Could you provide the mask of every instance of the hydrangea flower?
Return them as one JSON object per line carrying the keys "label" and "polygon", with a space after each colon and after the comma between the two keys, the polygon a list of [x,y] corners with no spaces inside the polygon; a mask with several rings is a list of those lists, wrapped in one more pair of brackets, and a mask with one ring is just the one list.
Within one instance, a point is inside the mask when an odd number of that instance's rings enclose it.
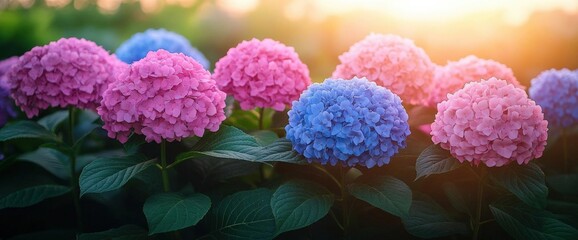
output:
{"label": "hydrangea flower", "polygon": [[551,125],[565,127],[569,127],[578,123],[578,71],[573,72],[567,69],[557,70],[552,69],[543,72],[531,81],[531,86],[529,89],[529,95],[534,100],[543,108],[545,117]]}
{"label": "hydrangea flower", "polygon": [[64,38],[44,46],[35,47],[21,56],[8,74],[10,88],[14,101],[26,114],[30,118],[38,114],[40,110],[46,109],[50,107],[65,107],[72,106],[87,109],[94,109],[99,105],[103,92],[109,83],[114,81],[117,70],[126,66],[95,43],[84,39],[70,38]]}
{"label": "hydrangea flower", "polygon": [[281,111],[294,100],[298,99],[301,92],[307,88],[311,83],[307,66],[301,62],[298,55],[292,47],[288,47],[277,41],[269,39],[259,40],[253,39],[249,41],[243,41],[234,48],[229,49],[227,55],[220,59],[216,64],[215,72],[213,76],[221,90],[233,96],[243,110],[249,110],[258,107],[262,107],[273,108],[274,110]]}
{"label": "hydrangea flower", "polygon": [[429,106],[434,106],[438,103],[446,99],[448,93],[452,93],[462,88],[466,83],[471,82],[479,81],[483,79],[488,79],[492,77],[504,80],[513,85],[522,89],[524,88],[517,80],[512,70],[505,65],[496,61],[492,60],[481,59],[475,56],[471,55],[457,61],[449,62],[444,66],[440,66],[436,67],[432,85],[429,92]]}
{"label": "hydrangea flower", "polygon": [[327,79],[322,84],[315,83],[302,93],[298,101],[294,101],[292,108],[288,113],[289,117],[289,123],[286,127],[287,137],[292,143],[295,150],[304,156],[310,163],[317,162],[324,165],[329,164],[333,166],[339,164],[352,167],[358,165],[364,166],[368,168],[388,164],[392,156],[397,153],[399,149],[406,147],[406,138],[410,133],[408,122],[408,117],[399,97],[387,89],[379,86],[363,78],[354,78],[350,80],[336,79]]}
{"label": "hydrangea flower", "polygon": [[[13,57],[0,61],[0,127],[4,126],[10,117],[11,118],[16,117],[16,113],[12,105],[12,101],[10,97],[8,82],[6,74],[11,67],[18,61],[18,57]],[[0,157],[1,160],[4,157]]]}
{"label": "hydrangea flower", "polygon": [[433,142],[448,150],[461,162],[467,161],[476,166],[482,163],[489,167],[499,167],[514,162],[520,164],[527,164],[530,160],[541,156],[545,148],[547,136],[547,123],[540,107],[526,95],[525,91],[505,81],[494,78],[484,81],[467,83],[464,88],[448,95],[448,99],[437,105],[438,112],[435,117],[431,133]]}
{"label": "hydrangea flower", "polygon": [[149,52],[146,57],[132,64],[118,75],[118,80],[111,84],[105,92],[98,113],[104,121],[104,129],[108,131],[108,137],[116,138],[123,143],[127,141],[131,132],[144,135],[148,142],[154,141],[159,143],[164,139],[168,141],[179,140],[193,135],[202,137],[206,129],[217,132],[221,123],[225,118],[224,111],[226,94],[218,89],[209,72],[193,59],[180,53],[170,53],[164,50],[159,50],[155,52]]}
{"label": "hydrangea flower", "polygon": [[192,58],[201,64],[205,69],[209,69],[210,64],[203,54],[195,48],[191,46],[190,42],[185,37],[174,32],[168,31],[164,29],[149,29],[144,32],[134,34],[131,38],[121,44],[115,53],[119,59],[126,63],[130,64],[145,57],[149,51],[154,51],[162,49],[172,53],[182,53]]}
{"label": "hydrangea flower", "polygon": [[394,35],[370,34],[364,39],[352,45],[348,52],[343,53],[338,59],[342,62],[337,67],[333,73],[333,78],[340,78],[349,79],[353,77],[365,77],[381,86],[386,87],[406,101],[414,105],[421,104],[425,104],[427,101],[429,85],[433,76],[434,65],[424,50],[418,47],[410,40]]}

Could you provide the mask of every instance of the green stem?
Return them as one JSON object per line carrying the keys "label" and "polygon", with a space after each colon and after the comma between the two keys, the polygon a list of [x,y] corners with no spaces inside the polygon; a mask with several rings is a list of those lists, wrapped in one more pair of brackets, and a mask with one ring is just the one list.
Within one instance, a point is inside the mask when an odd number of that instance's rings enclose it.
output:
{"label": "green stem", "polygon": [[342,220],[343,234],[344,238],[346,238],[348,233],[349,223],[349,216],[347,196],[347,192],[345,188],[345,175],[346,175],[344,171],[343,166],[340,165],[339,168],[341,180],[340,183],[341,196],[342,202]]}
{"label": "green stem", "polygon": [[486,170],[484,166],[480,166],[481,170],[479,181],[479,184],[477,196],[477,202],[475,215],[473,221],[474,222],[473,227],[473,233],[472,240],[476,240],[478,239],[480,227],[483,224],[480,222],[481,218],[481,213],[482,207],[483,193],[484,183],[485,185]]}
{"label": "green stem", "polygon": [[[75,150],[71,150],[69,154],[70,164],[70,185],[72,194],[73,202],[77,219],[77,224],[80,232],[84,231],[83,230],[83,224],[80,203],[79,186],[79,182],[78,177],[76,173],[76,154]],[[69,106],[68,111],[69,114],[68,119],[69,146],[74,146],[74,136],[73,132],[74,126],[74,108]]]}
{"label": "green stem", "polygon": [[316,169],[320,170],[322,172],[332,180],[338,187],[339,189],[343,188],[341,186],[341,182],[337,179],[329,172],[324,168],[323,167],[316,164],[312,164],[309,166],[313,166]]}
{"label": "green stem", "polygon": [[265,108],[263,106],[261,109],[260,107],[259,114],[259,126],[258,124],[259,130],[263,130],[264,128],[264,112]]}
{"label": "green stem", "polygon": [[495,221],[495,219],[490,219],[480,222],[480,226],[481,225]]}
{"label": "green stem", "polygon": [[169,192],[170,190],[170,184],[168,174],[167,164],[166,157],[166,140],[163,139],[160,146],[161,150],[161,157],[160,155],[161,161],[161,171],[163,184],[163,188],[165,192]]}
{"label": "green stem", "polygon": [[344,231],[344,227],[342,226],[340,222],[337,218],[334,212],[332,211],[334,210],[330,210],[329,213],[336,223],[341,230]]}
{"label": "green stem", "polygon": [[568,158],[568,154],[567,137],[566,130],[564,129],[562,129],[561,137],[562,139],[563,151],[564,171],[562,172],[570,172],[569,167]]}

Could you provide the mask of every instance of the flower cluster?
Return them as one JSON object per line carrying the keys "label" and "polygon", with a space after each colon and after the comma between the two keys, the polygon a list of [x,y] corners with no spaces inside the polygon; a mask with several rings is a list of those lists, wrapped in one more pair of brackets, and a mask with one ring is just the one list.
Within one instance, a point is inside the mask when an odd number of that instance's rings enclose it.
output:
{"label": "flower cluster", "polygon": [[292,143],[295,150],[306,157],[309,162],[317,162],[323,164],[353,166],[360,165],[368,168],[388,164],[393,155],[406,146],[406,138],[410,133],[407,114],[401,103],[400,98],[387,89],[379,86],[363,78],[354,78],[350,80],[336,79],[328,79],[320,84],[314,84],[304,91],[298,101],[293,101],[293,106],[289,113],[289,123],[286,127],[287,137]]}
{"label": "flower cluster", "polygon": [[103,92],[109,83],[114,81],[117,70],[124,68],[125,64],[121,62],[95,43],[87,40],[74,38],[68,38],[56,41],[44,46],[35,47],[20,57],[8,74],[12,96],[17,104],[30,118],[38,114],[40,110],[46,109],[50,107],[65,107],[72,106],[80,108],[94,109],[99,105]]}
{"label": "flower cluster", "polygon": [[0,61],[0,127],[5,125],[9,118],[12,118],[16,116],[16,113],[13,108],[8,85],[6,74],[14,64],[18,61],[18,57],[13,57]]}
{"label": "flower cluster", "polygon": [[479,81],[483,79],[488,79],[492,77],[504,80],[517,87],[524,89],[524,87],[518,82],[511,69],[505,65],[492,60],[481,59],[471,55],[454,62],[449,62],[444,66],[438,66],[436,69],[431,87],[428,94],[430,94],[428,104],[430,106],[434,106],[447,98],[447,94],[452,93],[462,88],[466,83],[471,82]]}
{"label": "flower cluster", "polygon": [[529,89],[529,95],[536,103],[542,107],[546,118],[551,125],[556,126],[567,127],[572,126],[578,123],[578,71],[571,71],[567,69],[557,70],[552,69],[543,72],[531,81],[531,86]]}
{"label": "flower cluster", "polygon": [[476,166],[482,163],[489,167],[498,167],[514,162],[525,164],[534,158],[540,157],[544,151],[547,137],[547,124],[540,107],[527,97],[525,91],[510,84],[503,80],[492,78],[485,81],[468,83],[461,89],[452,94],[448,95],[448,99],[437,105],[438,110],[431,132],[433,142],[448,150],[461,162],[467,161]]}
{"label": "flower cluster", "polygon": [[427,91],[431,82],[435,65],[433,64],[424,50],[414,45],[413,41],[394,35],[371,34],[364,39],[356,43],[345,53],[339,56],[341,63],[337,67],[333,73],[333,78],[341,78],[348,79],[354,77],[365,77],[381,86],[388,88],[394,93],[400,96],[403,100],[415,105],[426,103],[428,95]]}
{"label": "flower cluster", "polygon": [[155,52],[149,52],[146,57],[132,64],[118,75],[118,80],[111,84],[104,94],[98,113],[102,118],[104,122],[103,128],[107,130],[109,137],[116,138],[121,142],[126,142],[132,130],[137,134],[143,134],[149,142],[154,141],[159,143],[164,139],[168,141],[178,140],[192,135],[203,136],[205,129],[212,131],[217,131],[221,123],[225,118],[224,111],[226,94],[219,90],[207,70],[191,58],[179,53],[170,53],[164,50],[159,50]]}
{"label": "flower cluster", "polygon": [[203,54],[195,48],[191,46],[190,42],[184,37],[174,32],[171,32],[164,29],[149,29],[144,32],[135,34],[129,39],[120,45],[116,52],[117,57],[122,61],[130,64],[145,57],[149,51],[154,51],[162,49],[172,53],[182,53],[192,58],[201,64],[205,69],[209,69],[210,64]]}
{"label": "flower cluster", "polygon": [[216,64],[215,72],[213,76],[217,83],[220,89],[233,96],[235,100],[239,102],[242,110],[248,110],[258,107],[268,107],[280,111],[284,110],[286,106],[298,98],[300,93],[308,87],[311,83],[307,66],[301,62],[297,54],[292,47],[288,47],[277,41],[266,39],[260,41],[256,39],[242,42],[234,48],[230,49],[225,57],[221,58]]}

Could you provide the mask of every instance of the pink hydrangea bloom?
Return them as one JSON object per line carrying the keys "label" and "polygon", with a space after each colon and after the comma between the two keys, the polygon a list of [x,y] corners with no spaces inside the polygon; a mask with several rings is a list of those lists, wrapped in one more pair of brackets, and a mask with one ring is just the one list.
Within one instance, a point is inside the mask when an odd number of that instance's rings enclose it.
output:
{"label": "pink hydrangea bloom", "polygon": [[118,80],[112,83],[105,92],[98,113],[102,118],[104,122],[103,128],[108,131],[108,137],[116,138],[123,143],[127,141],[131,131],[145,136],[148,142],[154,141],[159,143],[164,139],[168,141],[178,140],[194,135],[202,137],[206,129],[217,132],[221,123],[225,118],[224,110],[226,94],[218,89],[209,72],[193,59],[180,53],[170,53],[164,50],[159,50],[155,52],[149,52],[146,57],[132,64],[118,75]]}
{"label": "pink hydrangea bloom", "polygon": [[488,79],[492,77],[504,80],[513,85],[522,89],[524,88],[517,80],[512,70],[505,65],[496,61],[483,59],[470,55],[457,61],[449,62],[444,66],[437,66],[435,72],[432,85],[431,86],[428,104],[430,106],[434,106],[438,103],[446,99],[448,93],[452,93],[462,88],[468,82],[480,81],[482,79]]}
{"label": "pink hydrangea bloom", "polygon": [[46,109],[50,107],[65,107],[72,106],[85,109],[95,109],[102,98],[102,94],[108,84],[114,80],[116,71],[126,65],[124,64],[95,43],[84,39],[70,38],[64,38],[44,46],[36,47],[22,55],[9,73],[9,83],[12,95],[16,103],[26,114],[30,118],[38,114],[40,110]]}
{"label": "pink hydrangea bloom", "polygon": [[333,73],[333,78],[339,78],[350,79],[355,76],[360,77],[364,77],[380,85],[389,89],[396,94],[403,100],[415,105],[420,104],[424,104],[427,100],[429,85],[433,76],[434,65],[424,50],[418,47],[410,40],[394,35],[370,34],[364,39],[352,45],[348,52],[343,53],[338,59],[342,62],[337,67]]}
{"label": "pink hydrangea bloom", "polygon": [[242,110],[248,110],[258,107],[265,107],[272,108],[278,111],[284,110],[287,105],[298,99],[301,92],[305,90],[311,83],[307,66],[301,62],[298,55],[292,47],[288,47],[277,41],[269,39],[259,40],[253,39],[249,41],[243,41],[234,48],[229,49],[227,55],[219,60],[216,65],[215,71],[213,76],[221,90],[233,96],[235,100],[239,102]]}
{"label": "pink hydrangea bloom", "polygon": [[545,148],[547,136],[547,124],[541,109],[533,100],[529,99],[525,91],[503,80],[492,78],[486,81],[467,83],[464,88],[459,90],[452,94],[448,95],[448,99],[437,105],[438,110],[431,132],[433,142],[448,150],[461,162],[467,161],[476,166],[482,163],[490,167],[499,167],[515,161],[519,164],[527,164],[530,160],[541,156]]}

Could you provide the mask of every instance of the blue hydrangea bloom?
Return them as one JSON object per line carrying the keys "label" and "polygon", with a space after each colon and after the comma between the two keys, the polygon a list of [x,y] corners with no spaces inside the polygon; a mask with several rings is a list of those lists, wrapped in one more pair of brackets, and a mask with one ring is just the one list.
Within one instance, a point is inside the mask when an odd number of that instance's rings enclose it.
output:
{"label": "blue hydrangea bloom", "polygon": [[202,65],[205,69],[209,69],[210,64],[203,54],[195,48],[191,46],[190,42],[183,36],[173,32],[162,29],[149,29],[144,32],[135,34],[129,39],[123,43],[121,45],[116,51],[116,56],[122,61],[129,64],[144,58],[149,51],[155,51],[161,49],[174,53],[182,53],[194,59]]}
{"label": "blue hydrangea bloom", "polygon": [[542,107],[546,119],[550,126],[569,127],[578,123],[578,72],[566,69],[558,70],[551,69],[543,72],[531,81],[531,86],[529,89],[529,95],[536,103]]}
{"label": "blue hydrangea bloom", "polygon": [[359,165],[369,168],[388,164],[392,156],[397,153],[399,149],[406,147],[406,138],[410,133],[407,114],[401,103],[401,99],[389,90],[363,78],[354,78],[350,80],[336,79],[327,79],[321,84],[317,83],[312,85],[302,93],[298,101],[294,101],[289,112],[289,123],[286,127],[287,137],[292,143],[295,150],[306,158],[310,163],[315,162],[325,165],[329,164],[333,166],[340,164],[351,167]]}

